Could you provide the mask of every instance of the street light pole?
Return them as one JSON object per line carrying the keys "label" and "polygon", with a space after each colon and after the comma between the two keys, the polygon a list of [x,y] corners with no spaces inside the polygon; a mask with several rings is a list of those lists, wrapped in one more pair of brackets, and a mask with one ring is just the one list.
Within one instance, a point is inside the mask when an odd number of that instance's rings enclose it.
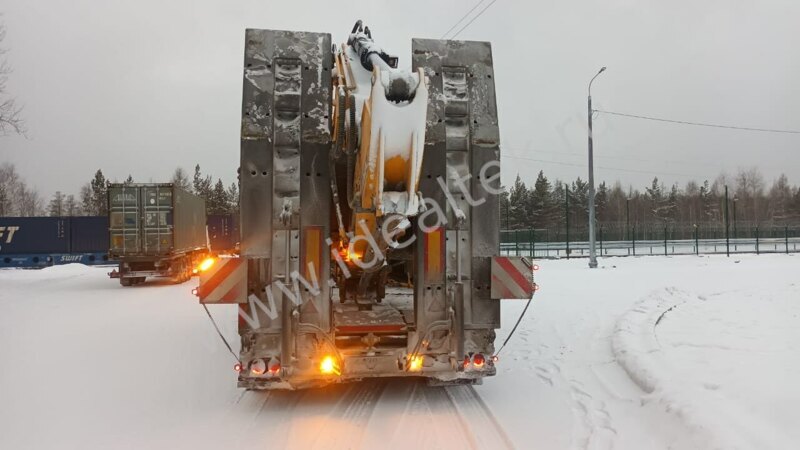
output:
{"label": "street light pole", "polygon": [[588,176],[589,190],[588,194],[589,212],[589,237],[590,249],[589,268],[597,268],[595,229],[595,189],[593,167],[593,147],[592,124],[592,115],[591,86],[594,79],[607,69],[604,65],[591,80],[588,87],[588,168],[589,172]]}

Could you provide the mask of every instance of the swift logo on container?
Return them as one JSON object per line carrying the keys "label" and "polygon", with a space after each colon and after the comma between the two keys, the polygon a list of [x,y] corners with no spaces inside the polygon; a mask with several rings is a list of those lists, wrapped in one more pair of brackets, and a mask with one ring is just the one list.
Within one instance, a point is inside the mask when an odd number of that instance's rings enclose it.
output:
{"label": "swift logo on container", "polygon": [[3,239],[4,234],[5,236],[5,243],[11,243],[13,239],[15,232],[19,231],[20,227],[18,226],[10,226],[6,227],[0,226],[0,243]]}

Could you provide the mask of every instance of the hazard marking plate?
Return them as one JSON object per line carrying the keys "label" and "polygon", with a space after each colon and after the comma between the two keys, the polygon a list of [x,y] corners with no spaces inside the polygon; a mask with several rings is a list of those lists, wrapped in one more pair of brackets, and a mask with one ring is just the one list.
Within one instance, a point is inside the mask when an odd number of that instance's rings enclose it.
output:
{"label": "hazard marking plate", "polygon": [[530,299],[533,295],[535,285],[533,279],[533,265],[526,257],[510,257],[498,256],[492,258],[491,271],[491,299]]}
{"label": "hazard marking plate", "polygon": [[200,284],[196,292],[202,304],[223,304],[246,303],[247,283],[247,259],[241,258],[219,258],[210,268],[200,274]]}

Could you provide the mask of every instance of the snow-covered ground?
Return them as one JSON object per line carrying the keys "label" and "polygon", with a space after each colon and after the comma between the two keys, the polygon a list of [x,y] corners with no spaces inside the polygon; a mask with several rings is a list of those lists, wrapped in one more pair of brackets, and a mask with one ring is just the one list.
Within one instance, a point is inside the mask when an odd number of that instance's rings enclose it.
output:
{"label": "snow-covered ground", "polygon": [[[475,387],[430,388],[414,381],[384,380],[297,392],[244,392],[236,389],[233,361],[190,291],[197,281],[179,285],[157,282],[126,289],[105,276],[108,269],[69,265],[36,271],[0,270],[0,449],[215,448],[534,448],[538,449],[797,448],[800,441],[800,332],[800,257],[789,255],[734,256],[602,258],[600,270],[587,269],[586,260],[542,261],[537,280],[542,287],[522,325],[500,357],[498,375]],[[221,306],[211,308],[225,334],[236,343],[234,308]],[[525,303],[506,300],[498,342],[506,336]]]}

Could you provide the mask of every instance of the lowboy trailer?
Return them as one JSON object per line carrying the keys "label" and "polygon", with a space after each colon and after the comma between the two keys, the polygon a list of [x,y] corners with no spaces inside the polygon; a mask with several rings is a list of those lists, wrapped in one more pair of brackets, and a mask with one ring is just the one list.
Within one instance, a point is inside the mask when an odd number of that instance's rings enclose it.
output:
{"label": "lowboy trailer", "polygon": [[241,198],[240,257],[220,258],[202,275],[196,292],[202,304],[236,304],[239,310],[240,351],[237,365],[239,387],[254,389],[297,389],[374,377],[423,377],[436,384],[471,384],[495,374],[495,330],[500,327],[500,299],[530,299],[535,289],[532,263],[521,257],[504,257],[499,254],[500,147],[491,48],[488,42],[413,39],[411,70],[397,69],[398,59],[375,44],[370,30],[358,21],[346,41],[333,47],[330,34],[320,33],[247,29],[245,39],[240,165]]}

